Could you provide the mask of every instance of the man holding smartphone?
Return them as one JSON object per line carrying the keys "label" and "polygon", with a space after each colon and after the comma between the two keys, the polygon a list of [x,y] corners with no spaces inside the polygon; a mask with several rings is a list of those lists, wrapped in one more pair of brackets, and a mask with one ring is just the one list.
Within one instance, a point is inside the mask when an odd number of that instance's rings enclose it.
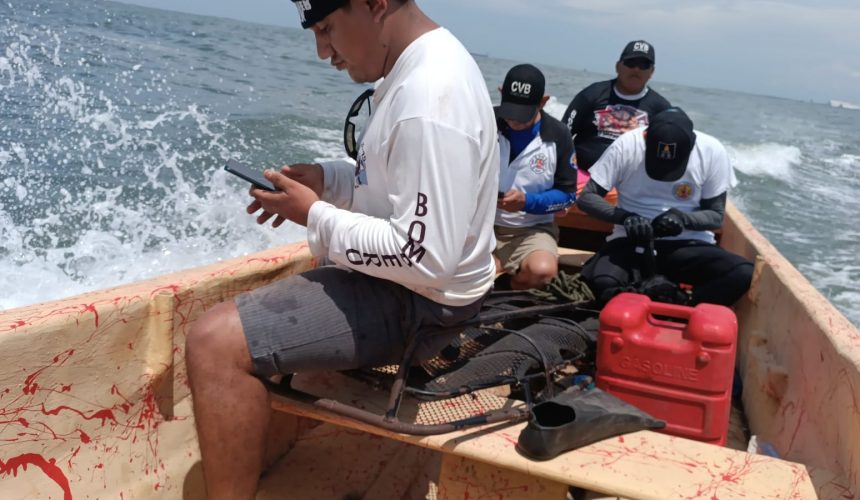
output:
{"label": "man holding smartphone", "polygon": [[576,194],[577,172],[572,142],[567,128],[560,122],[542,110],[550,96],[545,95],[545,77],[538,68],[530,64],[520,64],[510,69],[501,88],[501,104],[495,108],[499,137],[501,160],[499,186],[500,190],[494,227],[497,243],[494,255],[498,271],[503,271],[511,275],[510,284],[512,289],[544,288],[556,275],[558,270],[558,227],[554,219],[556,213],[568,208],[574,203]]}
{"label": "man holding smartphone", "polygon": [[[278,226],[287,220],[307,226],[309,247],[314,255],[335,263],[273,283],[211,308],[192,325],[186,344],[186,358],[209,498],[253,498],[262,466],[266,432],[270,413],[267,392],[260,378],[309,370],[341,370],[399,362],[407,342],[419,331],[437,331],[475,317],[495,278],[492,252],[495,243],[492,229],[498,183],[499,155],[493,110],[484,79],[471,56],[452,34],[432,22],[412,0],[295,0],[304,27],[314,31],[318,55],[359,83],[381,80],[371,98],[373,113],[355,152],[356,163],[345,161],[295,165],[264,174],[279,191],[269,192],[252,187],[248,213],[258,213],[257,223]],[[442,334],[435,339],[445,344],[450,339]],[[428,353],[437,345],[424,347]]]}

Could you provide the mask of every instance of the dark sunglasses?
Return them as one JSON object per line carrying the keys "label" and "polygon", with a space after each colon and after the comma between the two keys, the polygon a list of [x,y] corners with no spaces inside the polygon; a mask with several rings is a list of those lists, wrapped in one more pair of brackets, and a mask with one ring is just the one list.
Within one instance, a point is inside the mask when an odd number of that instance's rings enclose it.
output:
{"label": "dark sunglasses", "polygon": [[344,145],[347,155],[354,160],[357,160],[358,152],[355,135],[356,126],[352,121],[360,112],[366,100],[368,104],[368,116],[371,112],[371,98],[375,89],[367,89],[355,100],[351,106],[344,125],[344,133],[343,137]]}
{"label": "dark sunglasses", "polygon": [[622,61],[625,66],[629,68],[637,68],[641,70],[647,70],[651,69],[653,65],[648,59],[640,58],[635,58]]}

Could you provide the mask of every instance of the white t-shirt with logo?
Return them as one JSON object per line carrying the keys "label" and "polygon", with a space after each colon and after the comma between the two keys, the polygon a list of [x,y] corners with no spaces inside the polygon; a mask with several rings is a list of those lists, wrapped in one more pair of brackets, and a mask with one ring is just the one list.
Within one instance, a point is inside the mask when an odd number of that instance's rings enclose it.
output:
{"label": "white t-shirt with logo", "polygon": [[[645,142],[643,133],[647,128],[642,127],[626,133],[613,142],[589,171],[592,180],[607,191],[616,188],[618,195],[617,207],[635,213],[651,220],[671,207],[686,212],[691,212],[699,209],[701,200],[717,197],[737,183],[729,156],[723,145],[716,138],[695,130],[696,141],[684,175],[676,181],[667,182],[654,180],[647,175],[645,167]],[[715,243],[714,232],[685,230],[679,235],[662,239],[692,239]],[[627,235],[623,226],[616,225],[607,241]]]}
{"label": "white t-shirt with logo", "polygon": [[450,32],[440,27],[419,37],[403,51],[388,76],[378,86],[373,97],[373,112],[359,146],[359,170],[349,161],[323,162],[325,181],[324,201],[314,203],[308,215],[308,240],[312,253],[366,274],[394,281],[438,303],[456,306],[470,304],[490,290],[496,272],[491,254],[496,245],[493,230],[498,184],[499,154],[495,118],[485,80],[470,54]]}

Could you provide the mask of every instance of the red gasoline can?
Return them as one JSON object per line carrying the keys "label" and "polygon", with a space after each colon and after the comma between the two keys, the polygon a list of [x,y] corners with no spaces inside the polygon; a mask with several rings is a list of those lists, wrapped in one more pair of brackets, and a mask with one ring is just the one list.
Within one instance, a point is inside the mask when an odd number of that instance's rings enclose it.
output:
{"label": "red gasoline can", "polygon": [[691,307],[655,302],[645,295],[622,293],[611,299],[600,313],[596,381],[597,387],[668,423],[664,433],[725,446],[727,437],[736,349],[737,320],[733,311],[723,305],[703,304]]}

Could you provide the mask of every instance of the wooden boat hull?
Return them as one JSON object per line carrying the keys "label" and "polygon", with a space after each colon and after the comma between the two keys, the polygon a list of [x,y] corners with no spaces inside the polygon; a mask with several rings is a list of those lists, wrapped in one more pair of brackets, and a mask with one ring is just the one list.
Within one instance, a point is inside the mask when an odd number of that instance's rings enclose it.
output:
{"label": "wooden boat hull", "polygon": [[[309,269],[315,264],[303,242],[138,283],[0,313],[0,351],[5,355],[0,371],[0,488],[6,498],[200,498],[203,494],[199,458],[184,362],[184,341],[189,323],[210,305],[284,276]],[[795,496],[848,497],[860,489],[860,333],[777,252],[734,207],[730,207],[720,244],[757,262],[753,289],[737,306],[741,330],[737,355],[744,382],[744,403],[752,432],[773,445],[785,459],[807,465],[814,491],[801,484]],[[314,424],[281,415],[274,421],[273,456],[292,448],[306,451]],[[438,474],[457,475],[458,458],[447,458],[434,472],[420,469],[428,451],[391,449],[392,461],[417,464],[418,478]],[[660,461],[673,458],[656,456],[624,465],[659,474]],[[707,448],[701,469],[707,474],[708,463],[720,460],[720,448]],[[720,494],[720,481],[739,483],[738,477],[717,480],[712,493]],[[634,483],[617,488],[626,494],[639,491]],[[342,450],[354,435],[342,429]],[[565,475],[550,464],[545,474]],[[477,474],[493,474],[489,470],[473,470]],[[517,454],[510,448],[496,453]],[[624,469],[611,472],[623,478]],[[445,496],[459,496],[450,488]]]}

